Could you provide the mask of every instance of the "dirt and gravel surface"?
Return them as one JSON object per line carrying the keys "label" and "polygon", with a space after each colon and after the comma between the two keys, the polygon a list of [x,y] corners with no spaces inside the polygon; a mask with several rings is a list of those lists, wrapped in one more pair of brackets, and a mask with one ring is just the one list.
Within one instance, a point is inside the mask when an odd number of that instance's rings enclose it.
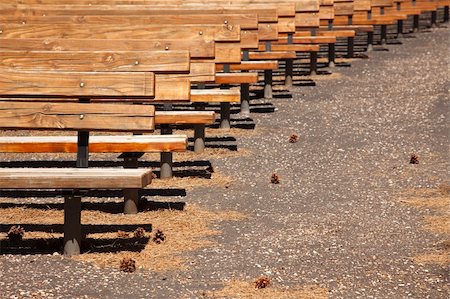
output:
{"label": "dirt and gravel surface", "polygon": [[[139,269],[134,273],[124,273],[115,268],[100,268],[90,263],[78,261],[56,255],[0,255],[0,298],[197,298],[213,296],[213,290],[221,290],[226,282],[231,280],[252,282],[261,275],[270,277],[273,287],[292,288],[314,285],[326,290],[331,298],[449,298],[448,254],[443,263],[419,263],[413,257],[439,252],[449,237],[448,233],[426,229],[424,218],[437,215],[435,210],[411,206],[401,201],[402,195],[412,190],[437,188],[448,182],[450,129],[449,76],[449,28],[440,28],[402,40],[404,45],[387,45],[388,51],[373,51],[368,59],[351,61],[352,68],[337,68],[332,78],[325,75],[315,80],[316,86],[298,84],[292,88],[292,98],[281,96],[269,101],[277,108],[274,113],[251,114],[257,129],[236,136],[239,149],[244,149],[247,154],[211,159],[215,171],[233,180],[225,186],[198,187],[188,191],[185,197],[167,198],[163,200],[184,201],[214,211],[239,211],[247,217],[238,221],[215,222],[214,228],[223,232],[211,238],[216,244],[184,254],[186,265],[184,269],[162,272]],[[270,179],[273,173],[279,174],[280,184],[271,184]],[[298,143],[288,143],[290,134],[299,134]],[[419,164],[410,164],[411,153],[419,156]]]}

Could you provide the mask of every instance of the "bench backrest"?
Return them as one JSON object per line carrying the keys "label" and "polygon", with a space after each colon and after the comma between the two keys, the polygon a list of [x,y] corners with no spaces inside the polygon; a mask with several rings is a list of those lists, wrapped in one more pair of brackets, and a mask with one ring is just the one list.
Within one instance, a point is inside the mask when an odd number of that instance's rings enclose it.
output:
{"label": "bench backrest", "polygon": [[121,131],[144,132],[152,132],[154,129],[154,107],[150,105],[110,104],[80,103],[52,103],[5,101],[0,100],[0,129],[7,129],[46,130],[65,130],[88,131]]}

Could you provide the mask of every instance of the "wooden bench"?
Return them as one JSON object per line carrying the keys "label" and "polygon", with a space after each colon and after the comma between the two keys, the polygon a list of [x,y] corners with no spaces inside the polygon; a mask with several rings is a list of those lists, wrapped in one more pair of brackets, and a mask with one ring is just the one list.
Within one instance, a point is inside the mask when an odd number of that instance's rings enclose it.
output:
{"label": "wooden bench", "polygon": [[[0,189],[58,189],[66,190],[64,198],[64,255],[74,255],[80,253],[81,236],[81,190],[96,189],[123,189],[125,197],[125,212],[137,212],[138,190],[150,184],[152,177],[151,169],[124,169],[120,171],[116,169],[88,168],[89,146],[89,131],[151,132],[154,128],[154,107],[149,105],[127,105],[84,103],[18,102],[0,102],[0,128],[11,130],[23,129],[32,130],[73,130],[78,131],[77,144],[77,168],[56,169],[52,168],[10,168],[0,169]],[[5,84],[9,74],[3,74],[0,83],[0,95],[9,94],[8,90],[14,85],[20,89],[21,95],[25,94],[31,97],[45,94],[55,96],[62,93],[68,95],[81,97],[84,102],[90,97],[103,96],[116,97],[118,92],[123,96],[130,93],[130,88],[139,77],[147,82],[132,92],[136,96],[150,96],[152,90],[144,87],[153,83],[146,73],[135,74],[127,78],[118,73],[118,80],[113,80],[116,74],[110,73],[100,81],[90,80],[85,72],[83,80],[86,80],[86,89],[80,92],[79,76],[74,73],[65,73],[59,72],[54,75],[64,76],[64,80],[58,80],[53,76],[53,82],[31,82],[26,75],[18,73],[19,77],[12,76],[13,82]],[[47,92],[54,88],[56,92]],[[95,87],[88,87],[95,82]],[[23,86],[35,85],[31,88]],[[98,92],[92,92],[95,88]],[[14,143],[9,145],[15,147]]]}

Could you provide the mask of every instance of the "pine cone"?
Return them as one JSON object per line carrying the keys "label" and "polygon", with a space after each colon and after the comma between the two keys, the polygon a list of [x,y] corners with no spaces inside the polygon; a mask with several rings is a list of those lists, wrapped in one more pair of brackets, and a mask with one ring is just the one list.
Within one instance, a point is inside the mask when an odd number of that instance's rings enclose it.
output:
{"label": "pine cone", "polygon": [[260,278],[259,278],[254,282],[256,290],[257,289],[261,289],[265,288],[269,286],[271,282],[269,278],[267,277],[262,277]]}
{"label": "pine cone", "polygon": [[129,233],[128,233],[124,231],[119,230],[117,233],[118,238],[129,238]]}
{"label": "pine cone", "polygon": [[272,173],[271,179],[271,183],[274,184],[280,184],[280,179],[278,175],[274,173],[273,175]]}
{"label": "pine cone", "polygon": [[124,272],[131,273],[132,273],[136,271],[136,264],[135,260],[134,260],[130,258],[123,258],[120,264],[120,270]]}
{"label": "pine cone", "polygon": [[160,230],[156,230],[154,237],[153,236],[152,241],[156,243],[157,244],[159,244],[165,241],[165,237],[166,238],[164,233]]}
{"label": "pine cone", "polygon": [[134,232],[134,237],[137,238],[143,238],[145,237],[145,233],[146,233],[145,229],[141,227],[138,227]]}
{"label": "pine cone", "polygon": [[22,227],[18,226],[12,226],[8,232],[8,237],[10,241],[14,242],[18,242],[22,240],[25,233],[25,231]]}
{"label": "pine cone", "polygon": [[419,159],[418,155],[414,154],[412,154],[410,158],[410,164],[419,164]]}
{"label": "pine cone", "polygon": [[298,142],[299,136],[295,134],[292,134],[289,139],[290,144],[291,143],[295,143]]}

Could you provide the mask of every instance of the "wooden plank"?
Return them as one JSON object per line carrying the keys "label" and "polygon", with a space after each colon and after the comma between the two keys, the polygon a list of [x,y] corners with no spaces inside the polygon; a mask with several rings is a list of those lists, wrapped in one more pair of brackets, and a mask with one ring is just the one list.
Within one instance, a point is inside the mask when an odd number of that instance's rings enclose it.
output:
{"label": "wooden plank", "polygon": [[174,39],[187,39],[200,37],[217,41],[240,41],[240,26],[224,25],[173,25],[169,26],[151,25],[126,25],[118,26],[110,25],[70,24],[39,24],[31,25],[23,24],[19,25],[13,24],[0,24],[0,38],[66,38],[89,39],[163,39],[167,38]]}
{"label": "wooden plank", "polygon": [[252,60],[272,60],[291,59],[295,59],[296,57],[296,52],[294,51],[279,51],[275,52],[249,52],[249,58]]}
{"label": "wooden plank", "polygon": [[277,40],[278,36],[278,29],[276,25],[277,24],[272,24],[266,23],[268,24],[259,24],[258,27],[258,37],[260,41],[266,41]]}
{"label": "wooden plank", "polygon": [[0,188],[5,189],[116,189],[143,188],[152,182],[152,172],[148,169],[135,169],[97,168],[2,168],[0,171]]}
{"label": "wooden plank", "polygon": [[116,40],[110,39],[106,43],[104,39],[71,39],[67,38],[61,39],[52,37],[43,39],[42,38],[32,39],[19,38],[17,39],[1,39],[0,46],[0,50],[4,51],[20,49],[24,51],[113,51],[147,51],[168,50],[172,51],[185,50],[189,50],[191,58],[209,58],[214,57],[215,50],[214,41],[205,39],[200,36],[192,39],[137,39],[118,39]]}
{"label": "wooden plank", "polygon": [[0,97],[9,96],[37,96],[82,97],[115,97],[119,96],[128,97],[146,97],[150,98],[154,96],[154,74],[149,72],[145,73],[137,72],[122,72],[118,73],[112,72],[81,72],[77,73],[69,72],[33,72],[2,70],[0,73]]}
{"label": "wooden plank", "polygon": [[155,94],[154,101],[190,101],[190,90],[191,82],[189,78],[184,78],[176,77],[171,75],[159,74],[155,74]]}
{"label": "wooden plank", "polygon": [[217,74],[216,75],[216,81],[214,81],[218,84],[240,84],[247,83],[249,84],[258,82],[258,74],[256,73],[219,73]]}
{"label": "wooden plank", "polygon": [[[306,52],[317,52],[321,49],[319,45],[309,44],[272,44],[271,49],[274,51],[285,51]],[[263,52],[264,48],[262,45],[259,50]]]}
{"label": "wooden plank", "polygon": [[214,62],[217,63],[235,63],[240,62],[241,58],[241,51],[240,44],[238,43],[224,43],[219,42],[215,43],[215,57]]}
{"label": "wooden plank", "polygon": [[[336,43],[336,37],[334,36],[298,36],[294,35],[293,38],[293,43],[296,44],[321,44]],[[280,43],[286,43],[288,42],[288,38],[286,37],[280,37],[279,42]]]}
{"label": "wooden plank", "polygon": [[[130,136],[89,136],[89,152],[94,153],[112,153],[135,152],[181,152],[185,151],[188,143],[188,139],[186,135],[134,135]],[[0,152],[7,153],[77,153],[77,136],[14,136],[12,137],[0,137]]]}
{"label": "wooden plank", "polygon": [[99,51],[92,52],[82,51],[67,51],[63,52],[47,51],[0,51],[0,68],[8,68],[36,70],[60,70],[78,72],[105,71],[130,72],[140,71],[143,72],[188,72],[190,68],[190,57],[188,51],[155,51],[147,52],[125,51],[109,51],[105,52]]}
{"label": "wooden plank", "polygon": [[231,102],[240,102],[240,91],[237,89],[191,89],[191,102]]}
{"label": "wooden plank", "polygon": [[155,122],[158,124],[203,124],[207,125],[215,122],[215,113],[212,111],[157,111],[155,115]]}
{"label": "wooden plank", "polygon": [[[241,63],[237,64],[229,64],[229,66],[230,70],[235,71],[241,71],[262,70],[274,70],[278,69],[278,61],[274,60],[265,60],[261,61],[242,61]],[[217,63],[216,67],[216,71],[222,71],[223,69],[223,65]]]}
{"label": "wooden plank", "polygon": [[[173,78],[188,79],[192,83],[197,83],[214,82],[215,78],[215,62],[201,62],[194,60],[191,61],[190,72],[187,74],[165,74],[163,75],[157,74],[156,77],[169,78]],[[158,79],[155,80],[158,82]]]}
{"label": "wooden plank", "polygon": [[296,14],[295,21],[296,27],[299,28],[304,28],[319,27],[320,23],[319,14],[315,12],[313,13],[300,13]]}
{"label": "wooden plank", "polygon": [[196,25],[213,24],[220,25],[224,24],[237,25],[241,26],[241,30],[257,29],[258,23],[258,14],[179,14],[179,11],[174,11],[170,14],[157,14],[157,11],[152,10],[153,14],[141,15],[78,15],[56,16],[39,16],[33,15],[27,16],[5,15],[0,15],[0,23],[14,24],[104,24],[131,25],[166,25],[170,24],[179,25]]}
{"label": "wooden plank", "polygon": [[62,103],[18,102],[1,101],[0,104],[0,120],[1,128],[12,129],[39,129],[103,131],[134,131],[151,132],[154,128],[154,107],[149,105],[135,105],[101,104]]}

